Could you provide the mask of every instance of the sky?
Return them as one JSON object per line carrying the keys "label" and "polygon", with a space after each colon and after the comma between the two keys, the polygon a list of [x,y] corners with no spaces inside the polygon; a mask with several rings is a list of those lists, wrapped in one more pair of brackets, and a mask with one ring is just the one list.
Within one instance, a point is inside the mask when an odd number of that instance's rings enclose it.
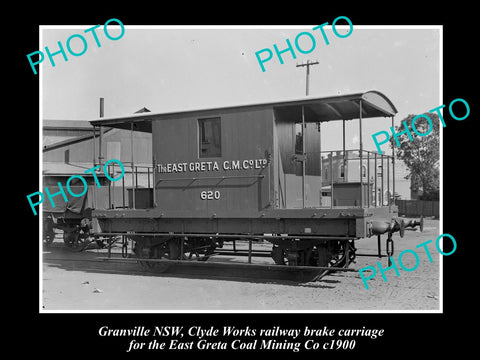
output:
{"label": "sky", "polygon": [[[99,117],[99,97],[105,98],[105,117],[125,116],[145,107],[154,112],[164,112],[297,99],[305,96],[305,67],[295,66],[308,60],[320,62],[310,68],[310,96],[327,96],[371,90],[378,90],[387,96],[399,110],[394,120],[397,125],[408,115],[426,112],[441,104],[441,27],[403,27],[355,26],[348,37],[336,37],[329,25],[324,29],[330,45],[325,44],[318,30],[311,30],[317,25],[281,26],[190,27],[130,26],[126,23],[124,35],[115,41],[106,38],[102,26],[96,30],[101,47],[97,46],[91,34],[83,32],[94,25],[62,27],[46,26],[41,28],[39,50],[48,45],[52,53],[58,49],[58,41],[65,45],[70,35],[83,34],[88,43],[84,54],[76,57],[67,52],[68,62],[64,61],[61,55],[54,56],[56,66],[52,67],[47,57],[40,67],[40,119],[93,120]],[[296,35],[304,31],[314,35],[316,42],[314,50],[304,55],[294,48],[297,58],[293,59],[290,53],[285,53],[283,65],[276,56],[264,64],[266,71],[262,72],[255,55],[257,51],[277,45],[279,49],[286,48],[286,38],[293,44]],[[376,148],[370,134],[390,128],[391,119],[365,119],[363,123],[363,145],[368,151]],[[347,149],[358,148],[358,121],[349,121],[347,125]],[[322,135],[322,150],[341,150],[341,136]],[[341,122],[326,123],[324,127],[341,135]],[[70,44],[74,52],[81,52],[83,46],[79,38],[73,38]],[[109,25],[108,30],[112,37],[120,36],[120,28]],[[307,37],[303,35],[300,47],[309,48]],[[346,34],[349,28],[345,26],[337,26],[339,34]]]}

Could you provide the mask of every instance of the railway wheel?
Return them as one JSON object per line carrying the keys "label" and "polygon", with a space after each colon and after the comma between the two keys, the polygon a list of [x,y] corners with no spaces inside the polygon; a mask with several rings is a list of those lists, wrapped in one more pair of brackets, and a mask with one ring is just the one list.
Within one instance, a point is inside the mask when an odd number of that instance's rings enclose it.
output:
{"label": "railway wheel", "polygon": [[145,269],[149,269],[153,267],[153,263],[146,261],[141,261],[141,259],[150,259],[151,257],[151,252],[149,247],[144,246],[144,242],[142,241],[136,241],[135,244],[134,252],[136,256],[138,262],[141,266],[141,267]]}
{"label": "railway wheel", "polygon": [[54,222],[52,218],[49,217],[44,220],[43,229],[43,240],[46,245],[50,245],[54,240],[55,239]]}
{"label": "railway wheel", "polygon": [[215,239],[208,237],[202,238],[192,238],[186,239],[185,254],[189,253],[188,257],[185,255],[186,258],[190,260],[194,255],[197,261],[207,261],[210,257],[216,250],[217,246],[222,247],[223,245],[223,240],[216,241]]}
{"label": "railway wheel", "polygon": [[280,265],[286,265],[286,259],[284,250],[280,247],[276,245],[274,245],[272,249],[271,256],[275,263],[275,264]]}
{"label": "railway wheel", "polygon": [[165,271],[169,268],[169,265],[167,264],[154,261],[142,261],[142,259],[160,259],[165,256],[167,247],[165,243],[163,243],[153,246],[150,245],[147,240],[143,239],[135,239],[135,243],[134,252],[136,256],[138,262],[143,269],[151,271],[153,270],[158,273],[161,273]]}
{"label": "railway wheel", "polygon": [[176,238],[168,241],[168,253],[166,253],[166,257],[170,260],[176,260],[180,259],[181,255],[181,244],[180,242],[184,239]]}
{"label": "railway wheel", "polygon": [[72,230],[68,229],[69,230],[64,230],[63,237],[63,238],[65,245],[71,248],[73,248],[77,243],[77,239],[78,241],[79,234],[76,230]]}
{"label": "railway wheel", "polygon": [[89,234],[80,229],[75,229],[73,230],[65,230],[63,236],[64,242],[67,247],[74,251],[83,251],[90,242],[89,239]]}
{"label": "railway wheel", "polygon": [[271,256],[274,261],[276,265],[301,266],[316,266],[313,262],[313,247],[308,248],[299,250],[288,249],[284,249],[278,246],[274,245],[272,249]]}
{"label": "railway wheel", "polygon": [[96,238],[98,239],[95,239],[95,241],[98,247],[99,248],[101,249],[105,247],[105,243],[104,240],[100,239]]}
{"label": "railway wheel", "polygon": [[272,258],[277,265],[299,266],[314,266],[331,269],[327,269],[321,270],[315,280],[317,280],[323,277],[337,268],[341,268],[346,266],[348,257],[348,265],[355,260],[355,249],[353,241],[325,241],[318,243],[312,247],[307,247],[301,250],[284,248],[277,245],[273,246],[271,254]]}
{"label": "railway wheel", "polygon": [[328,242],[325,246],[317,247],[318,253],[318,257],[317,266],[326,267],[332,268],[331,270],[327,269],[317,276],[317,280],[320,279],[335,270],[335,268],[342,268],[347,266],[347,257],[348,259],[348,264],[354,261],[356,248],[354,246],[354,241],[340,241],[338,242]]}

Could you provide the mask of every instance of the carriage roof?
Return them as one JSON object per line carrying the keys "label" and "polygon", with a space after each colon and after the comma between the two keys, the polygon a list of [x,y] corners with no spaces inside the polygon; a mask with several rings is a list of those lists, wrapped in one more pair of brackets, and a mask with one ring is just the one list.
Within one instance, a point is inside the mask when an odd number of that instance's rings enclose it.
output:
{"label": "carriage roof", "polygon": [[272,108],[298,115],[304,107],[305,122],[319,122],[356,119],[360,117],[360,110],[362,118],[385,117],[390,117],[395,115],[397,111],[391,100],[382,93],[375,90],[345,95],[339,95],[324,97],[304,97],[299,99],[238,105],[232,106],[212,107],[200,109],[162,112],[153,113],[155,112],[142,113],[125,116],[97,119],[89,122],[94,126],[105,126],[130,130],[133,122],[135,131],[152,132],[151,121],[184,116],[208,116],[208,114],[217,113],[224,111],[239,111],[266,108]]}

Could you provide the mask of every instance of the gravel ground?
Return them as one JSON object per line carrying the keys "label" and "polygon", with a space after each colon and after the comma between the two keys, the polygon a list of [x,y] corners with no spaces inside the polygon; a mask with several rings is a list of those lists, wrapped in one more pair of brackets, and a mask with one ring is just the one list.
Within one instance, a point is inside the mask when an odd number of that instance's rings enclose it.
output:
{"label": "gravel ground", "polygon": [[[44,248],[41,278],[42,306],[44,310],[74,311],[79,310],[172,311],[229,310],[342,311],[392,311],[403,310],[410,311],[425,310],[440,311],[440,269],[441,257],[433,244],[439,233],[439,220],[425,220],[424,232],[406,230],[404,239],[394,233],[395,247],[394,260],[405,249],[415,249],[420,260],[416,270],[407,272],[399,268],[400,276],[396,276],[394,270],[386,271],[387,283],[383,280],[377,268],[377,277],[368,281],[369,289],[365,288],[358,271],[330,274],[316,282],[298,283],[287,281],[265,281],[194,276],[139,273],[137,264],[125,265],[120,272],[108,271],[87,260],[105,255],[105,250],[95,249],[80,253],[74,253],[64,247],[59,236],[51,248]],[[376,237],[356,241],[357,253],[376,253]],[[358,269],[371,265],[376,265],[378,257],[358,257],[352,267]],[[414,247],[430,238],[434,241],[429,246],[434,262],[430,262],[424,250]],[[415,257],[407,253],[401,260],[406,268],[415,267]],[[385,268],[388,260],[382,257],[381,263]],[[382,236],[382,248],[385,249],[385,236]],[[58,260],[62,258],[71,258],[77,261]]]}

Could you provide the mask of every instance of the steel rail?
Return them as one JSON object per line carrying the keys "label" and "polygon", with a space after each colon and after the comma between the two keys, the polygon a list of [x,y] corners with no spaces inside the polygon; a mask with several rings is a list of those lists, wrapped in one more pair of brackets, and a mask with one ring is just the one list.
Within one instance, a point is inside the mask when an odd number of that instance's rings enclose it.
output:
{"label": "steel rail", "polygon": [[352,268],[348,268],[312,266],[295,266],[271,264],[236,263],[215,261],[216,262],[207,262],[195,260],[177,260],[159,259],[137,258],[128,258],[106,257],[99,257],[98,260],[109,262],[123,262],[127,263],[132,262],[145,262],[162,263],[166,265],[190,265],[202,267],[213,267],[217,266],[223,268],[227,267],[248,268],[252,268],[272,270],[299,271],[322,271],[326,270],[333,271],[340,271],[353,272],[358,270]]}

